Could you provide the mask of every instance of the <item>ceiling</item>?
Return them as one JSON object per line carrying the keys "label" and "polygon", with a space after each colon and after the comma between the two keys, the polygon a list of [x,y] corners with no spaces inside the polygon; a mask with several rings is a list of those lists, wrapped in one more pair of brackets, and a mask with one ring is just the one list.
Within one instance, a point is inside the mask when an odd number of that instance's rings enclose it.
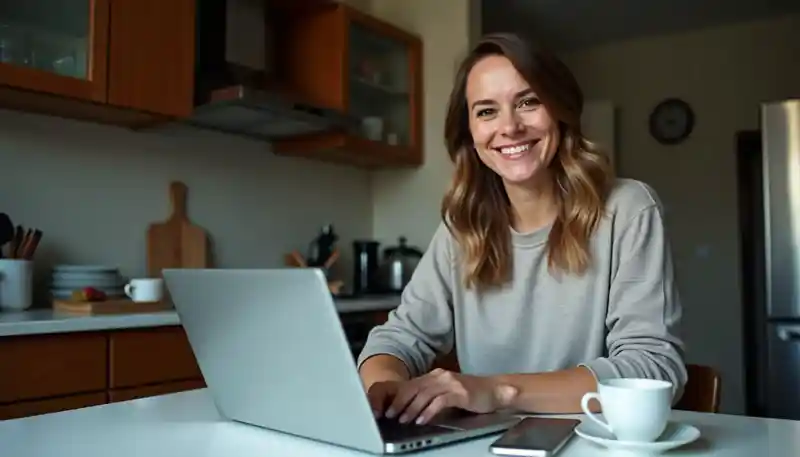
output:
{"label": "ceiling", "polygon": [[775,16],[791,12],[800,12],[800,0],[482,0],[482,32],[512,31],[532,36],[556,50],[572,50],[617,41],[700,28]]}

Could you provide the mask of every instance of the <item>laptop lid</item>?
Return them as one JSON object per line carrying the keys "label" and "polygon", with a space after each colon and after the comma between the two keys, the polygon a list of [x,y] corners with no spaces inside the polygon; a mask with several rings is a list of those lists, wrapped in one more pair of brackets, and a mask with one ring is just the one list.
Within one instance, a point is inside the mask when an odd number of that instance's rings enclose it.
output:
{"label": "laptop lid", "polygon": [[321,441],[378,453],[383,452],[384,446],[367,399],[334,302],[323,273],[319,269],[294,268],[253,270],[219,269],[163,269],[164,279],[211,395],[222,415],[233,420]]}

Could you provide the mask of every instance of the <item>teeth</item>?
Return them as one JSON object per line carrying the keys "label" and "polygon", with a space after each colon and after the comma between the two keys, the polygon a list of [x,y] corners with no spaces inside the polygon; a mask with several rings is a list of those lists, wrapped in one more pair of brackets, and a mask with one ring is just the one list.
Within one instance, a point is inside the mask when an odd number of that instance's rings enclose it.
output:
{"label": "teeth", "polygon": [[521,153],[530,149],[530,143],[527,144],[510,147],[505,148],[501,148],[500,151],[502,154],[509,155],[517,154]]}

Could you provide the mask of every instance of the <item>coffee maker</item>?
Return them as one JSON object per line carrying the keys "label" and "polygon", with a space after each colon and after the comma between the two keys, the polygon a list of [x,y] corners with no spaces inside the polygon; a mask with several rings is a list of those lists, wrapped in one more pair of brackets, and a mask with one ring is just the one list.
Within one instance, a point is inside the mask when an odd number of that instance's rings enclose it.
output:
{"label": "coffee maker", "polygon": [[352,293],[355,295],[360,295],[380,292],[377,275],[379,263],[379,242],[372,240],[354,240],[353,245],[354,252],[353,258],[354,268]]}

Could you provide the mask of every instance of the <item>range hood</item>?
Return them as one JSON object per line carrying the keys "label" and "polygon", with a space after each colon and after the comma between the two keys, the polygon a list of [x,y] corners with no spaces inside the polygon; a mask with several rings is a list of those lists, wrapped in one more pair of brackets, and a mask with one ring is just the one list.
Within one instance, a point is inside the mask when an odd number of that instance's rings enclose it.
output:
{"label": "range hood", "polygon": [[276,50],[280,45],[280,34],[274,30],[277,18],[270,9],[282,3],[276,0],[197,0],[197,20],[194,112],[180,122],[197,127],[269,140],[339,130],[358,130],[358,121],[342,112],[307,103],[283,84],[277,74],[275,59]]}
{"label": "range hood", "polygon": [[319,107],[298,101],[290,94],[272,89],[260,88],[253,85],[238,84],[215,89],[210,91],[206,102],[196,107],[192,115],[182,122],[197,127],[215,130],[269,140],[288,137],[341,130],[352,131],[357,125],[353,119],[336,110]]}

